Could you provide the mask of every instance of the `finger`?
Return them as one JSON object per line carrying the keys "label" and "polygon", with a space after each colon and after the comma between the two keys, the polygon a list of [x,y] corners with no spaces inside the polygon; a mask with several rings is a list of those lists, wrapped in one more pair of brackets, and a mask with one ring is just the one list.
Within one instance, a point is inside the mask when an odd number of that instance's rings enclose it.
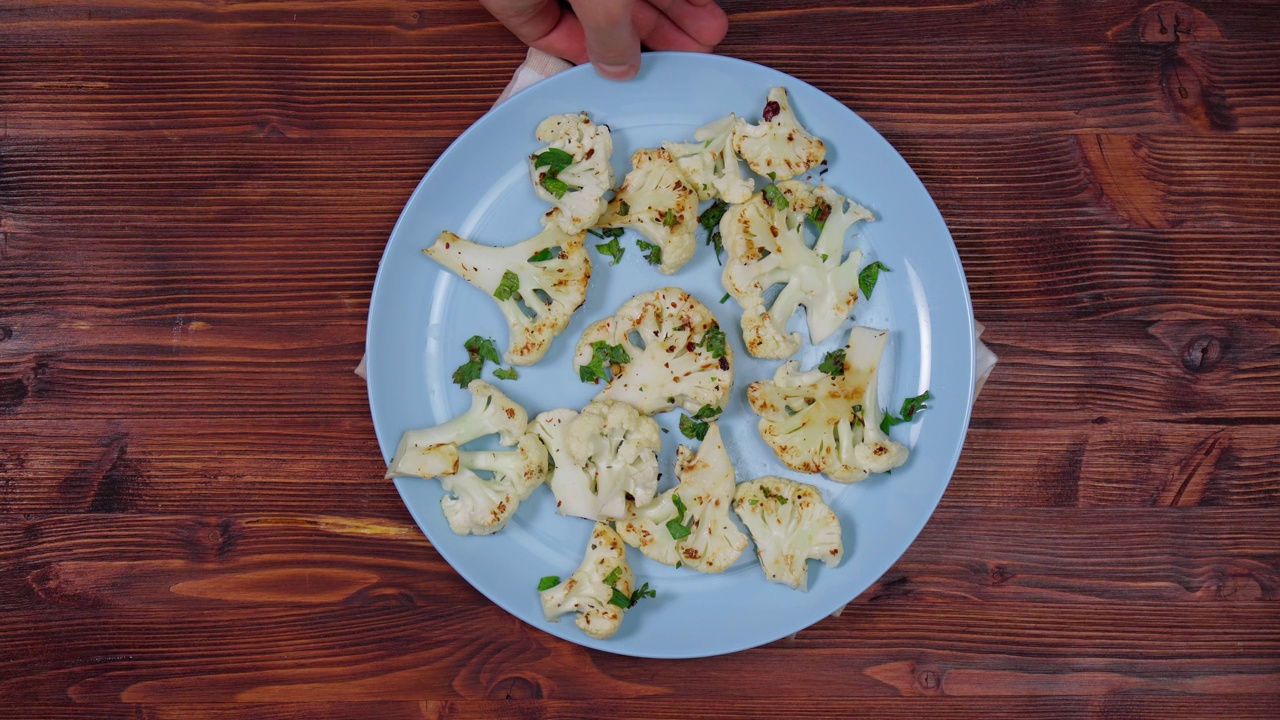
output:
{"label": "finger", "polygon": [[631,78],[638,72],[640,63],[640,38],[633,23],[633,0],[569,0],[584,30],[587,54],[599,73],[608,78],[622,80]]}
{"label": "finger", "polygon": [[728,21],[726,14],[713,0],[648,0],[648,3],[670,19],[672,23],[684,33],[706,47],[712,48],[720,43],[727,33]]}
{"label": "finger", "polygon": [[648,3],[638,5],[635,14],[637,30],[645,47],[654,50],[669,50],[693,52],[710,52],[713,47],[697,40],[675,24],[670,18]]}

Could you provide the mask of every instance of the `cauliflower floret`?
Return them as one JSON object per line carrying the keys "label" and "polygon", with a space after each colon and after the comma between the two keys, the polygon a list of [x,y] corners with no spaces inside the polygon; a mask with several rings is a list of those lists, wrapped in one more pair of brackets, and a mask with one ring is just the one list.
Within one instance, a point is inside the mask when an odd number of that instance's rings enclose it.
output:
{"label": "cauliflower floret", "polygon": [[536,236],[512,246],[496,247],[477,244],[445,230],[424,252],[442,265],[493,297],[509,325],[509,342],[503,358],[511,365],[531,365],[543,357],[554,337],[564,330],[574,313],[584,302],[591,271],[590,259],[583,245],[585,234],[568,235],[552,225]]}
{"label": "cauliflower floret", "polygon": [[605,367],[612,371],[613,378],[595,399],[624,401],[648,416],[681,406],[692,414],[707,406],[722,409],[732,388],[732,349],[713,314],[705,305],[680,288],[667,287],[637,295],[623,305],[615,316],[603,319],[587,328],[577,347],[574,362],[584,380],[607,379]]}
{"label": "cauliflower floret", "polygon": [[697,196],[667,150],[660,148],[638,150],[631,156],[632,167],[598,224],[607,228],[626,227],[635,229],[655,245],[657,250],[648,250],[651,264],[657,264],[660,273],[669,274],[676,272],[691,259],[696,248],[695,234],[697,226]]}
{"label": "cauliflower floret", "polygon": [[825,146],[823,141],[807,132],[799,123],[790,106],[786,89],[777,86],[769,91],[762,115],[764,122],[755,126],[740,118],[735,123],[731,145],[755,173],[784,181],[800,174],[821,163],[825,157]]}
{"label": "cauliflower floret", "polygon": [[663,147],[674,159],[677,165],[693,187],[700,202],[718,197],[729,203],[742,203],[748,200],[754,189],[754,180],[744,175],[730,141],[737,116],[732,114],[698,129],[694,134],[695,143],[664,142]]}
{"label": "cauliflower floret", "polygon": [[[720,229],[727,255],[722,272],[722,285],[743,307],[741,323],[747,352],[757,357],[779,359],[793,355],[801,346],[800,334],[786,332],[787,323],[800,304],[804,306],[811,342],[820,343],[834,333],[849,315],[857,299],[859,266],[862,256],[857,249],[843,256],[845,235],[855,222],[874,219],[870,212],[824,186],[815,187],[793,179],[767,187],[744,204],[731,206],[721,220]],[[807,217],[822,228],[812,249],[805,242],[804,227]],[[770,306],[765,305],[765,292],[776,283],[785,285]]]}
{"label": "cauliflower floret", "polygon": [[[467,386],[472,395],[472,405],[464,414],[431,428],[409,430],[403,434],[396,453],[389,465],[386,477],[438,477],[447,493],[441,500],[442,509],[454,533],[483,535],[497,532],[509,521],[522,501],[544,482],[548,471],[547,451],[537,437],[530,432],[526,410],[484,380],[474,380]],[[502,445],[516,449],[507,451],[459,451],[461,445],[489,434],[497,434]],[[487,479],[477,474],[475,469],[492,475]]]}
{"label": "cauliflower floret", "polygon": [[605,195],[614,186],[615,178],[611,161],[612,149],[611,133],[607,125],[592,123],[586,112],[550,116],[538,125],[535,135],[548,145],[529,157],[530,173],[535,192],[539,197],[555,206],[544,218],[544,224],[554,224],[567,234],[578,234],[594,226],[607,207]]}
{"label": "cauliflower floret", "polygon": [[659,474],[657,454],[661,447],[660,430],[656,422],[626,403],[605,400],[590,403],[579,414],[565,408],[546,412],[535,417],[534,428],[548,449],[555,464],[548,483],[557,501],[557,507],[562,514],[597,520],[615,519],[626,515],[628,497],[640,504],[648,503],[656,494]]}
{"label": "cauliflower floret", "polygon": [[721,573],[737,560],[747,545],[747,539],[730,519],[729,512],[735,489],[736,476],[716,423],[711,423],[701,446],[696,454],[684,445],[678,446],[676,472],[681,483],[643,506],[630,505],[627,517],[615,523],[618,532],[626,542],[659,562],[669,565],[679,564],[707,573]]}
{"label": "cauliflower floret", "polygon": [[905,447],[891,440],[880,431],[881,411],[877,404],[877,372],[888,331],[854,326],[842,357],[833,356],[833,374],[822,370],[799,371],[797,361],[789,361],[779,368],[773,380],[753,382],[748,389],[748,402],[761,419],[758,426],[761,436],[784,464],[799,472],[822,473],[839,482],[850,483],[865,479],[870,472],[884,472],[905,463],[908,453]]}
{"label": "cauliflower floret", "polygon": [[766,476],[737,486],[733,508],[748,529],[756,546],[758,557],[768,579],[807,592],[807,559],[817,559],[832,568],[839,564],[843,552],[842,533],[838,518],[824,502],[818,489],[812,486],[773,476]]}
{"label": "cauliflower floret", "polygon": [[619,628],[626,610],[631,606],[635,582],[634,574],[626,558],[625,545],[614,530],[606,524],[598,522],[595,526],[582,563],[570,578],[540,592],[544,615],[548,621],[557,622],[561,615],[577,612],[576,625],[590,636],[602,640],[613,636]]}

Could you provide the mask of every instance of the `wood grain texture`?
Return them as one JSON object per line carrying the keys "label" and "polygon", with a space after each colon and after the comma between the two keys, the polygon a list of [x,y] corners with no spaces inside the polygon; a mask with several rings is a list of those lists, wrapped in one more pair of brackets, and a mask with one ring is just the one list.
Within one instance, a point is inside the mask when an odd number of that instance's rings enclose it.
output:
{"label": "wood grain texture", "polygon": [[695,662],[648,661],[588,651],[518,621],[473,590],[423,538],[383,474],[363,384],[351,371],[362,356],[370,287],[387,237],[412,189],[454,138],[491,107],[525,50],[473,0],[272,1],[21,0],[0,5],[0,715],[40,718],[1057,718],[1111,720],[1280,717],[1280,109],[1280,14],[1269,0],[1121,0],[1114,3],[908,0],[894,3],[724,0],[732,22],[721,52],[776,67],[826,91],[871,122],[917,171],[951,228],[986,340],[1002,360],[977,403],[961,460],[937,512],[904,557],[839,615],[763,648]]}

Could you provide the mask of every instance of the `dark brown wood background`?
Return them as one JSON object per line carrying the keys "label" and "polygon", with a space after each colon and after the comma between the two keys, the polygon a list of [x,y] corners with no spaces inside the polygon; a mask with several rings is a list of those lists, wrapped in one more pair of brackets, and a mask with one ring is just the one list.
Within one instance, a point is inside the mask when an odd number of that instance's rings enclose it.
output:
{"label": "dark brown wood background", "polygon": [[722,53],[770,65],[819,86],[876,125],[919,173],[951,227],[970,281],[976,313],[1002,361],[978,402],[960,465],[938,511],[910,552],[842,615],[767,647],[693,663],[640,660],[587,651],[524,625],[471,590],[426,543],[383,474],[362,382],[355,376],[376,262],[407,195],[446,146],[495,101],[525,50],[472,1],[8,0],[0,4],[0,715],[101,718],[703,717],[1032,718],[1280,718],[1280,8],[1271,0],[1224,2],[927,1],[841,3],[726,0],[732,25]]}

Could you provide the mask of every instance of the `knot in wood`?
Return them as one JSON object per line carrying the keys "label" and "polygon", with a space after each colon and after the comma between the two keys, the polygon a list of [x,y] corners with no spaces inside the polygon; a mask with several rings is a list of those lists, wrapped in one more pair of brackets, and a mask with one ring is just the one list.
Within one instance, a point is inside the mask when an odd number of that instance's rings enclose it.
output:
{"label": "knot in wood", "polygon": [[11,339],[13,335],[13,331],[11,327],[3,325],[0,325],[0,342],[4,342]]}
{"label": "knot in wood", "polygon": [[1190,372],[1197,373],[1209,371],[1220,363],[1224,354],[1223,343],[1216,337],[1209,335],[1202,335],[1191,340],[1183,349],[1181,356],[1181,361],[1184,368]]}
{"label": "knot in wood", "polygon": [[924,670],[919,673],[917,681],[920,687],[925,690],[934,691],[940,690],[941,680],[941,676],[939,672],[935,670]]}

